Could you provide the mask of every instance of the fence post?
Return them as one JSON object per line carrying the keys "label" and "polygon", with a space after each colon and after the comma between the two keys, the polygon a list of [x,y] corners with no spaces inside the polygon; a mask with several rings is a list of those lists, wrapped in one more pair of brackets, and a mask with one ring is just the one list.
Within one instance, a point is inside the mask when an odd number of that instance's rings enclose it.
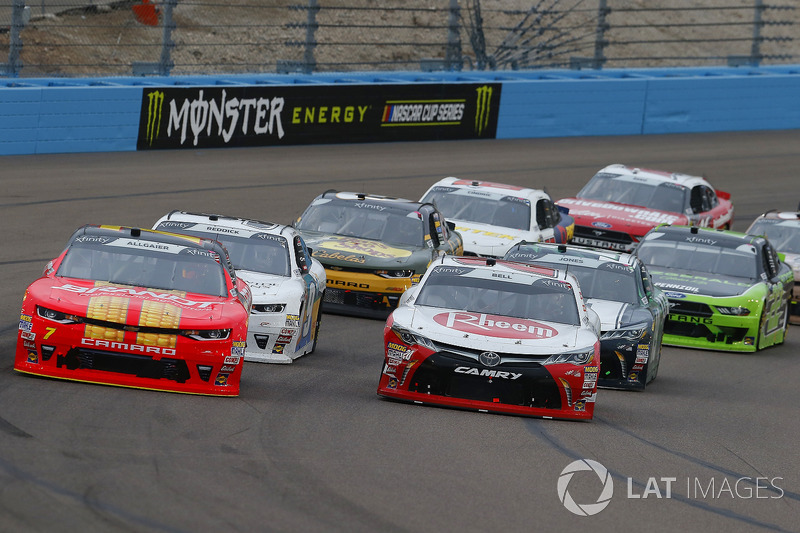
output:
{"label": "fence post", "polygon": [[460,29],[459,25],[460,13],[459,0],[450,0],[449,8],[448,27],[448,35],[445,59],[445,69],[449,71],[462,71],[462,53],[460,37]]}
{"label": "fence post", "polygon": [[606,17],[610,10],[607,6],[607,0],[599,0],[598,9],[598,17],[597,21],[595,45],[593,64],[593,69],[601,70],[605,62],[604,49],[607,44],[605,37],[605,31],[609,29],[609,26],[606,20]]}
{"label": "fence post", "polygon": [[25,0],[13,0],[12,9],[12,17],[9,38],[9,50],[8,63],[4,65],[4,74],[10,77],[17,77],[22,67],[22,63],[20,59],[21,50],[23,45],[21,40],[20,33],[25,24],[24,14],[26,9],[25,4]]}
{"label": "fence post", "polygon": [[751,66],[758,66],[761,58],[760,55],[761,30],[762,24],[762,13],[764,9],[763,2],[762,0],[755,0],[754,10],[753,31],[753,38],[751,48]]}
{"label": "fence post", "polygon": [[316,20],[316,15],[319,10],[320,9],[316,0],[309,0],[309,5],[307,17],[306,34],[304,54],[304,72],[311,73],[316,69],[316,62],[314,57],[315,45],[315,32],[318,27]]}
{"label": "fence post", "polygon": [[162,5],[164,10],[163,19],[163,27],[162,48],[160,60],[158,66],[158,74],[164,76],[169,76],[171,70],[174,66],[174,62],[171,59],[171,51],[176,46],[171,37],[171,33],[175,28],[175,24],[172,16],[174,8],[178,0],[164,0]]}

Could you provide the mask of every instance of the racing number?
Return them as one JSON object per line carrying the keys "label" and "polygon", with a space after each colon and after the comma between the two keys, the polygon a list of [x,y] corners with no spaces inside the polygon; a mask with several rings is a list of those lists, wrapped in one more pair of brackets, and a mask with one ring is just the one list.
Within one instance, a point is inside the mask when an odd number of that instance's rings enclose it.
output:
{"label": "racing number", "polygon": [[49,338],[56,330],[56,328],[50,327],[46,327],[47,333],[43,336],[43,340],[45,340]]}

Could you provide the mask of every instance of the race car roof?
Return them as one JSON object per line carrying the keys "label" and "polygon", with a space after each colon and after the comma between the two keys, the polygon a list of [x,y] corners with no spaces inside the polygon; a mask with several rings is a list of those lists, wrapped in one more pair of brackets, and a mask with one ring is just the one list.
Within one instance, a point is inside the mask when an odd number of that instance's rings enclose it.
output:
{"label": "race car roof", "polygon": [[728,230],[705,228],[694,226],[678,226],[662,225],[651,230],[643,239],[642,243],[655,239],[679,242],[684,242],[729,248],[735,248],[744,244],[759,246],[766,242],[763,237]]}
{"label": "race car roof", "polygon": [[490,273],[496,273],[505,271],[537,278],[545,278],[572,283],[574,285],[578,284],[577,280],[574,275],[564,270],[549,266],[531,265],[513,261],[499,260],[491,258],[484,258],[472,256],[455,256],[445,255],[439,260],[431,265],[429,270],[433,270],[434,267],[449,266],[456,268],[461,267],[467,267],[474,270],[481,270]]}
{"label": "race car roof", "polygon": [[389,207],[393,207],[407,212],[414,211],[420,211],[426,206],[432,209],[433,205],[429,203],[425,203],[402,198],[368,194],[364,193],[328,190],[317,198],[333,199],[345,201],[359,202],[363,202],[370,205]]}
{"label": "race car roof", "polygon": [[623,179],[628,178],[648,182],[654,185],[662,183],[670,183],[689,188],[702,184],[714,188],[707,180],[701,177],[687,174],[656,170],[631,167],[621,164],[612,164],[601,169],[597,174],[607,174]]}
{"label": "race car roof", "polygon": [[455,177],[448,177],[435,182],[429,190],[433,190],[434,187],[451,187],[466,190],[474,190],[488,193],[498,197],[511,196],[523,199],[536,200],[543,198],[550,198],[548,193],[542,189],[537,189],[481,180],[468,180]]}
{"label": "race car roof", "polygon": [[561,257],[573,258],[585,266],[596,267],[602,264],[614,263],[631,267],[635,265],[637,258],[631,254],[600,250],[571,245],[547,243],[528,243],[523,241],[511,248],[504,258],[505,260],[530,262],[541,261],[556,261],[561,262]]}
{"label": "race car roof", "polygon": [[282,235],[291,239],[297,232],[290,226],[275,223],[216,214],[196,213],[176,210],[170,212],[156,222],[157,229],[179,232],[191,228],[200,232],[222,234],[246,238],[258,234]]}

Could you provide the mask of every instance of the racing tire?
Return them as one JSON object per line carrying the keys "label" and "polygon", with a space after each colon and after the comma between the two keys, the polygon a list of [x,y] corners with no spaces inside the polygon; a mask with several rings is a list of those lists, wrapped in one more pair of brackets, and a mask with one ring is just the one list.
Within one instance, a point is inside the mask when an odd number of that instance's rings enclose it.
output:
{"label": "racing tire", "polygon": [[[658,363],[653,370],[652,375],[648,375],[645,385],[645,387],[655,380],[658,374],[658,369],[660,365],[660,360],[662,353],[663,344],[660,339],[657,348],[658,357],[657,359]],[[661,338],[663,339],[663,334]]]}
{"label": "racing tire", "polygon": [[322,302],[324,298],[324,290],[320,298],[320,304],[317,311],[315,319],[316,325],[315,323],[314,340],[311,349],[308,353],[310,354],[314,353],[316,349],[319,336],[322,312]]}

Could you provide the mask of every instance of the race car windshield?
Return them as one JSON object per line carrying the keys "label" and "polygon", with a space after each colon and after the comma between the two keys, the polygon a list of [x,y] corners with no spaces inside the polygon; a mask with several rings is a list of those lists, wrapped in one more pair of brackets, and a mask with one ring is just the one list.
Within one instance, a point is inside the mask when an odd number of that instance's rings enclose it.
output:
{"label": "race car windshield", "polygon": [[516,199],[499,199],[483,198],[459,193],[457,189],[453,191],[434,190],[427,194],[423,200],[425,202],[434,203],[444,216],[448,219],[479,223],[521,230],[530,230],[531,208],[529,202]]}
{"label": "race car windshield", "polygon": [[296,225],[298,229],[381,241],[382,243],[418,247],[424,247],[424,224],[420,213],[380,205],[339,201],[313,204],[308,208]]}
{"label": "race car windshield", "polygon": [[88,245],[74,243],[68,250],[55,276],[100,281],[154,289],[171,290],[196,293],[225,298],[228,292],[223,267],[209,256],[157,252],[149,249],[133,249],[108,245]]}
{"label": "race car windshield", "polygon": [[[616,264],[595,268],[573,264],[569,264],[567,270],[578,278],[580,288],[585,299],[599,299],[631,304],[638,304],[640,295],[634,269],[616,268]],[[564,264],[540,259],[533,259],[534,264],[550,265],[556,268],[564,268]],[[515,260],[513,253],[508,255],[506,259]]]}
{"label": "race car windshield", "polygon": [[228,252],[230,260],[235,269],[284,276],[289,276],[291,267],[289,256],[288,245],[286,239],[280,236],[267,234],[257,234],[251,237],[238,237],[226,234],[198,231],[191,228],[181,229],[182,233],[216,240],[222,243]]}
{"label": "race car windshield", "polygon": [[688,206],[687,189],[670,183],[655,184],[630,180],[611,174],[599,173],[592,178],[577,195],[578,198],[619,203],[674,213],[684,213]]}
{"label": "race car windshield", "polygon": [[648,266],[669,268],[701,273],[735,277],[756,280],[758,273],[757,256],[750,251],[698,244],[681,243],[673,241],[656,241],[641,242],[636,254]]}
{"label": "race car windshield", "polygon": [[568,284],[558,283],[551,284],[541,283],[528,284],[504,282],[498,280],[452,275],[441,274],[430,276],[416,299],[416,305],[452,309],[526,319],[549,321],[579,326],[579,314],[573,292]]}
{"label": "race car windshield", "polygon": [[800,254],[800,224],[796,223],[791,225],[761,221],[757,221],[747,233],[754,235],[764,235],[771,242],[775,249],[781,252],[786,253]]}

